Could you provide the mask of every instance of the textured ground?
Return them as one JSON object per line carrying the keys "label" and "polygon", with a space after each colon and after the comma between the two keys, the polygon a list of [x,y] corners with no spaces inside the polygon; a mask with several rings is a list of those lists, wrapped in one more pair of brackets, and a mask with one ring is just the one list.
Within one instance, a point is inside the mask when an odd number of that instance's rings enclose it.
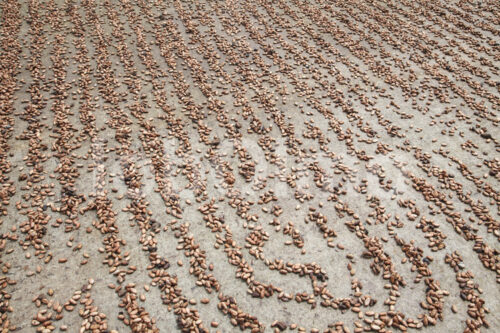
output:
{"label": "textured ground", "polygon": [[346,332],[500,332],[500,130],[500,3],[496,1],[327,0],[253,1],[5,0],[0,2],[0,296],[1,332],[209,332],[260,331]]}

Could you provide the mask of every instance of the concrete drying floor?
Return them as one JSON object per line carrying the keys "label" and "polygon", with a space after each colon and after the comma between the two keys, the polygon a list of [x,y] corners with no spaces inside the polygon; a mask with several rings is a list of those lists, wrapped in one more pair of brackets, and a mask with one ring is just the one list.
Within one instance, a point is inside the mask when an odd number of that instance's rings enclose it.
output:
{"label": "concrete drying floor", "polygon": [[431,332],[500,332],[499,126],[500,6],[499,2],[399,1],[200,1],[192,2],[105,0],[3,0],[0,5],[0,104],[1,258],[0,308],[2,332],[175,332],[294,331],[315,332],[414,331]]}

